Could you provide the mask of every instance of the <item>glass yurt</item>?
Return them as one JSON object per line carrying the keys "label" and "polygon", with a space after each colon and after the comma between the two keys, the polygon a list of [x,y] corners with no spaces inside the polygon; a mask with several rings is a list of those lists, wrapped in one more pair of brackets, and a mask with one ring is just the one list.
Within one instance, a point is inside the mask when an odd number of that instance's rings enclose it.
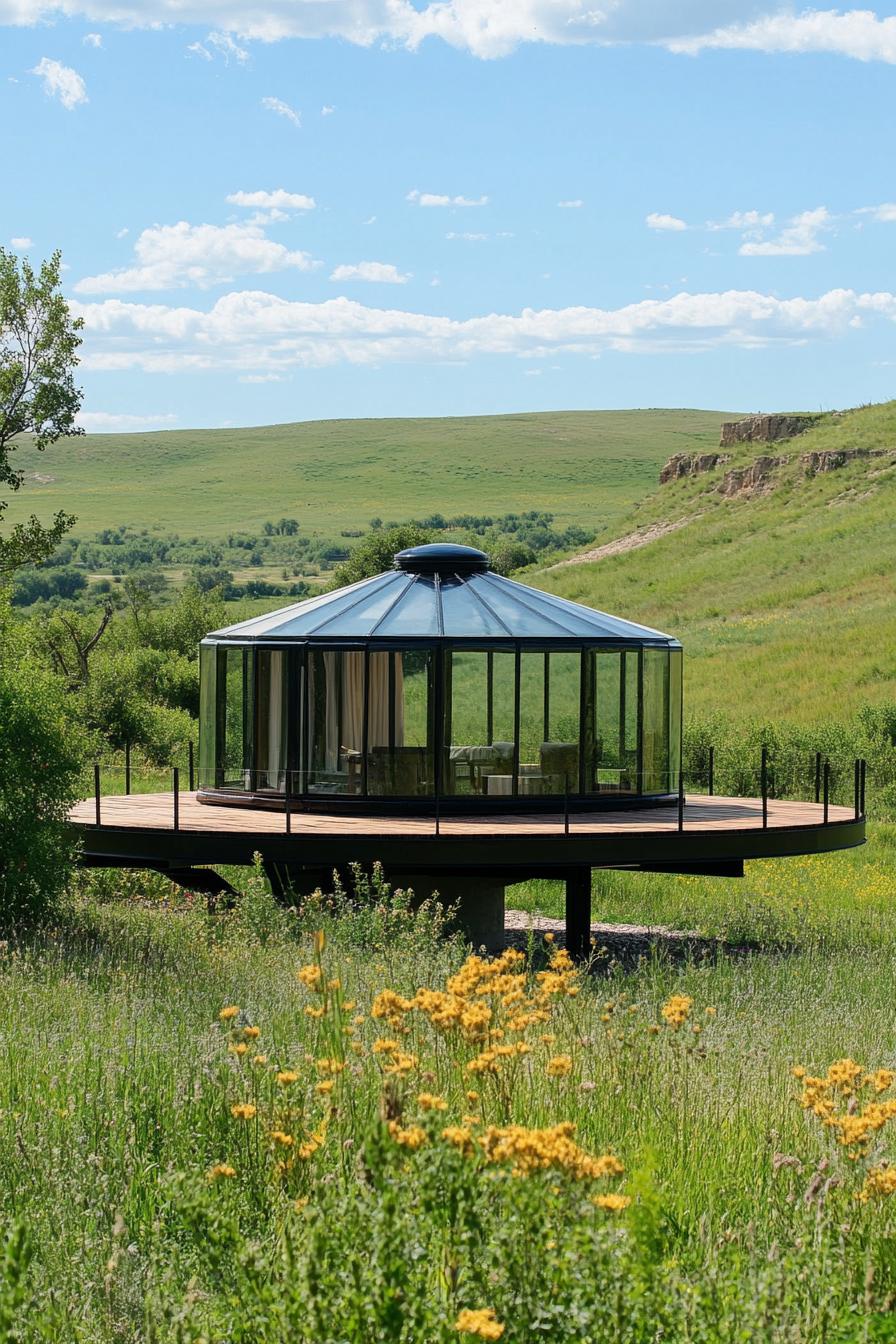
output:
{"label": "glass yurt", "polygon": [[486,554],[466,546],[435,543],[401,551],[388,572],[211,633],[200,644],[201,682],[199,796],[202,802],[317,809],[415,813],[555,810],[663,804],[677,794],[682,732],[682,648],[677,639],[524,585],[491,572]]}

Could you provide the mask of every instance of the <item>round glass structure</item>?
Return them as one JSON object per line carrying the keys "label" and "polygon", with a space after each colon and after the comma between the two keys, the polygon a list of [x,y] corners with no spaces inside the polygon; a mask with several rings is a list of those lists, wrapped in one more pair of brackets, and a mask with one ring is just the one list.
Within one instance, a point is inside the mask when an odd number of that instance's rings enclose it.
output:
{"label": "round glass structure", "polygon": [[392,571],[209,634],[200,646],[199,796],[202,801],[285,806],[412,812],[530,811],[537,808],[619,806],[666,802],[677,793],[682,733],[682,649],[677,639],[495,575],[481,551],[456,545],[426,545],[398,553]]}

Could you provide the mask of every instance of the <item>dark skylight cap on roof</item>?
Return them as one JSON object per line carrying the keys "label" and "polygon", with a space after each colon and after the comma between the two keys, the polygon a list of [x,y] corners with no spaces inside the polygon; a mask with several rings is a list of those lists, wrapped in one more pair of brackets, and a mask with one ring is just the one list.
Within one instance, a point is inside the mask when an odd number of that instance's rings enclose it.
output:
{"label": "dark skylight cap on roof", "polygon": [[489,571],[489,561],[486,553],[471,547],[448,543],[430,543],[400,551],[394,558],[394,569],[417,574],[465,574]]}

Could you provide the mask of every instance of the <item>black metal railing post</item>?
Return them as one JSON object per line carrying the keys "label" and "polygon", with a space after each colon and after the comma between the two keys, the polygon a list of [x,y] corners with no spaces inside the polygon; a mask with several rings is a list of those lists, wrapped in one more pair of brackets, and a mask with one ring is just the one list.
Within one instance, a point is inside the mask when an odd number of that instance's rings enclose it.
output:
{"label": "black metal railing post", "polygon": [[194,746],[193,741],[191,738],[188,743],[188,765],[189,791],[194,793],[195,785],[194,754]]}
{"label": "black metal railing post", "polygon": [[180,829],[179,806],[179,770],[176,765],[172,771],[173,803],[173,828],[176,832]]}
{"label": "black metal railing post", "polygon": [[435,833],[436,837],[440,837],[440,795],[437,790],[435,797]]}
{"label": "black metal railing post", "polygon": [[131,745],[129,739],[125,745],[125,794],[129,796],[131,792]]}
{"label": "black metal railing post", "polygon": [[822,753],[818,750],[815,754],[815,776],[814,785],[815,803],[819,804],[821,797],[822,765]]}
{"label": "black metal railing post", "polygon": [[823,772],[823,825],[829,824],[829,806],[830,784],[830,762],[825,760]]}
{"label": "black metal railing post", "polygon": [[764,829],[768,826],[768,749],[763,745],[761,759],[761,783],[762,805],[762,825]]}
{"label": "black metal railing post", "polygon": [[684,779],[684,774],[683,770],[679,770],[678,775],[678,831],[683,833],[684,827],[684,814],[685,802]]}
{"label": "black metal railing post", "polygon": [[708,792],[709,796],[714,796],[714,746],[710,744],[709,751],[708,776]]}
{"label": "black metal railing post", "polygon": [[860,800],[861,812],[862,817],[866,817],[866,784],[867,762],[865,758],[861,758]]}
{"label": "black metal railing post", "polygon": [[564,834],[568,836],[570,829],[569,800],[569,780],[567,771],[564,777],[565,782],[564,791]]}
{"label": "black metal railing post", "polygon": [[95,805],[95,823],[98,828],[101,824],[101,801],[100,778],[100,766],[99,762],[94,762],[94,783]]}
{"label": "black metal railing post", "polygon": [[854,762],[854,812],[855,820],[859,820],[861,813],[861,761],[857,757]]}

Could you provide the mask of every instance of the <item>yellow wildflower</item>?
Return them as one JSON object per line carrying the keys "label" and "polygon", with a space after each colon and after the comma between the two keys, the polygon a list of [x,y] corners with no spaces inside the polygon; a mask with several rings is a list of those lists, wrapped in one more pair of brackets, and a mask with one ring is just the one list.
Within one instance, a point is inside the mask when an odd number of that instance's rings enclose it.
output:
{"label": "yellow wildflower", "polygon": [[236,1176],[236,1171],[233,1167],[226,1163],[217,1163],[207,1172],[207,1180],[212,1181],[222,1178],[228,1179]]}
{"label": "yellow wildflower", "polygon": [[617,1193],[611,1193],[609,1194],[593,1196],[592,1202],[598,1207],[607,1211],[614,1212],[618,1212],[626,1208],[631,1202],[631,1197]]}
{"label": "yellow wildflower", "polygon": [[896,1167],[874,1167],[869,1171],[862,1189],[856,1197],[864,1204],[874,1197],[887,1197],[896,1193]]}
{"label": "yellow wildflower", "polygon": [[504,1334],[505,1326],[497,1318],[493,1309],[489,1308],[463,1309],[459,1314],[455,1323],[455,1330],[460,1333],[468,1334],[487,1341],[496,1341]]}
{"label": "yellow wildflower", "polygon": [[617,1158],[609,1154],[595,1158],[583,1151],[574,1141],[575,1124],[563,1122],[552,1127],[541,1129],[532,1129],[519,1125],[500,1127],[490,1126],[479,1141],[487,1160],[495,1163],[510,1164],[515,1175],[527,1175],[535,1171],[550,1169],[561,1170],[577,1179],[599,1179],[607,1176],[621,1174],[624,1168]]}
{"label": "yellow wildflower", "polygon": [[322,1018],[324,1014],[324,1010],[323,1006],[309,1006],[311,1005],[305,1007],[304,1012],[309,1018],[318,1019]]}
{"label": "yellow wildflower", "polygon": [[297,976],[300,982],[307,988],[311,990],[319,990],[322,982],[322,972],[320,966],[316,964],[309,964],[304,966],[297,972]]}
{"label": "yellow wildflower", "polygon": [[247,1053],[249,1048],[245,1042],[240,1042],[236,1043],[231,1043],[228,1047],[229,1052],[241,1057]]}
{"label": "yellow wildflower", "polygon": [[257,1112],[257,1107],[251,1103],[241,1103],[231,1106],[231,1113],[234,1118],[248,1120],[254,1117]]}
{"label": "yellow wildflower", "polygon": [[417,1056],[399,1051],[392,1055],[390,1062],[385,1066],[384,1073],[392,1075],[402,1075],[407,1073],[416,1068],[418,1061]]}
{"label": "yellow wildflower", "polygon": [[426,1132],[419,1126],[413,1125],[404,1129],[395,1119],[388,1122],[389,1131],[396,1143],[411,1150],[415,1151],[425,1144],[427,1137]]}
{"label": "yellow wildflower", "polygon": [[678,994],[671,996],[661,1008],[661,1014],[668,1026],[673,1030],[677,1030],[688,1020],[693,1004],[693,1000],[690,996]]}
{"label": "yellow wildflower", "polygon": [[322,1074],[328,1074],[335,1075],[343,1071],[345,1067],[345,1062],[335,1058],[323,1058],[317,1060],[315,1065],[318,1072]]}
{"label": "yellow wildflower", "polygon": [[270,1139],[276,1144],[285,1147],[290,1147],[294,1145],[294,1137],[278,1129],[271,1131]]}
{"label": "yellow wildflower", "polygon": [[400,1049],[398,1041],[388,1038],[380,1038],[373,1043],[371,1051],[375,1054],[379,1054],[383,1053],[387,1054],[396,1052]]}
{"label": "yellow wildflower", "polygon": [[548,1062],[546,1071],[549,1077],[561,1077],[569,1075],[572,1069],[572,1058],[567,1054],[562,1054],[551,1058]]}
{"label": "yellow wildflower", "polygon": [[243,1037],[250,1040],[256,1040],[260,1035],[260,1028],[257,1026],[251,1025],[243,1028]]}
{"label": "yellow wildflower", "polygon": [[241,1010],[239,1006],[233,1005],[223,1007],[219,1014],[219,1019],[222,1021],[229,1021],[238,1016]]}
{"label": "yellow wildflower", "polygon": [[298,1072],[291,1070],[282,1070],[277,1073],[276,1078],[277,1082],[283,1086],[288,1086],[298,1081],[299,1076]]}
{"label": "yellow wildflower", "polygon": [[427,1092],[421,1092],[417,1098],[417,1102],[421,1109],[428,1111],[436,1110],[443,1111],[447,1109],[447,1103],[443,1097]]}
{"label": "yellow wildflower", "polygon": [[254,1055],[252,1061],[253,1064],[260,1067],[266,1064],[268,1060],[268,1055],[261,1053]]}
{"label": "yellow wildflower", "polygon": [[471,1155],[473,1149],[471,1128],[464,1126],[449,1126],[442,1130],[441,1137],[447,1142],[460,1149],[465,1156]]}

